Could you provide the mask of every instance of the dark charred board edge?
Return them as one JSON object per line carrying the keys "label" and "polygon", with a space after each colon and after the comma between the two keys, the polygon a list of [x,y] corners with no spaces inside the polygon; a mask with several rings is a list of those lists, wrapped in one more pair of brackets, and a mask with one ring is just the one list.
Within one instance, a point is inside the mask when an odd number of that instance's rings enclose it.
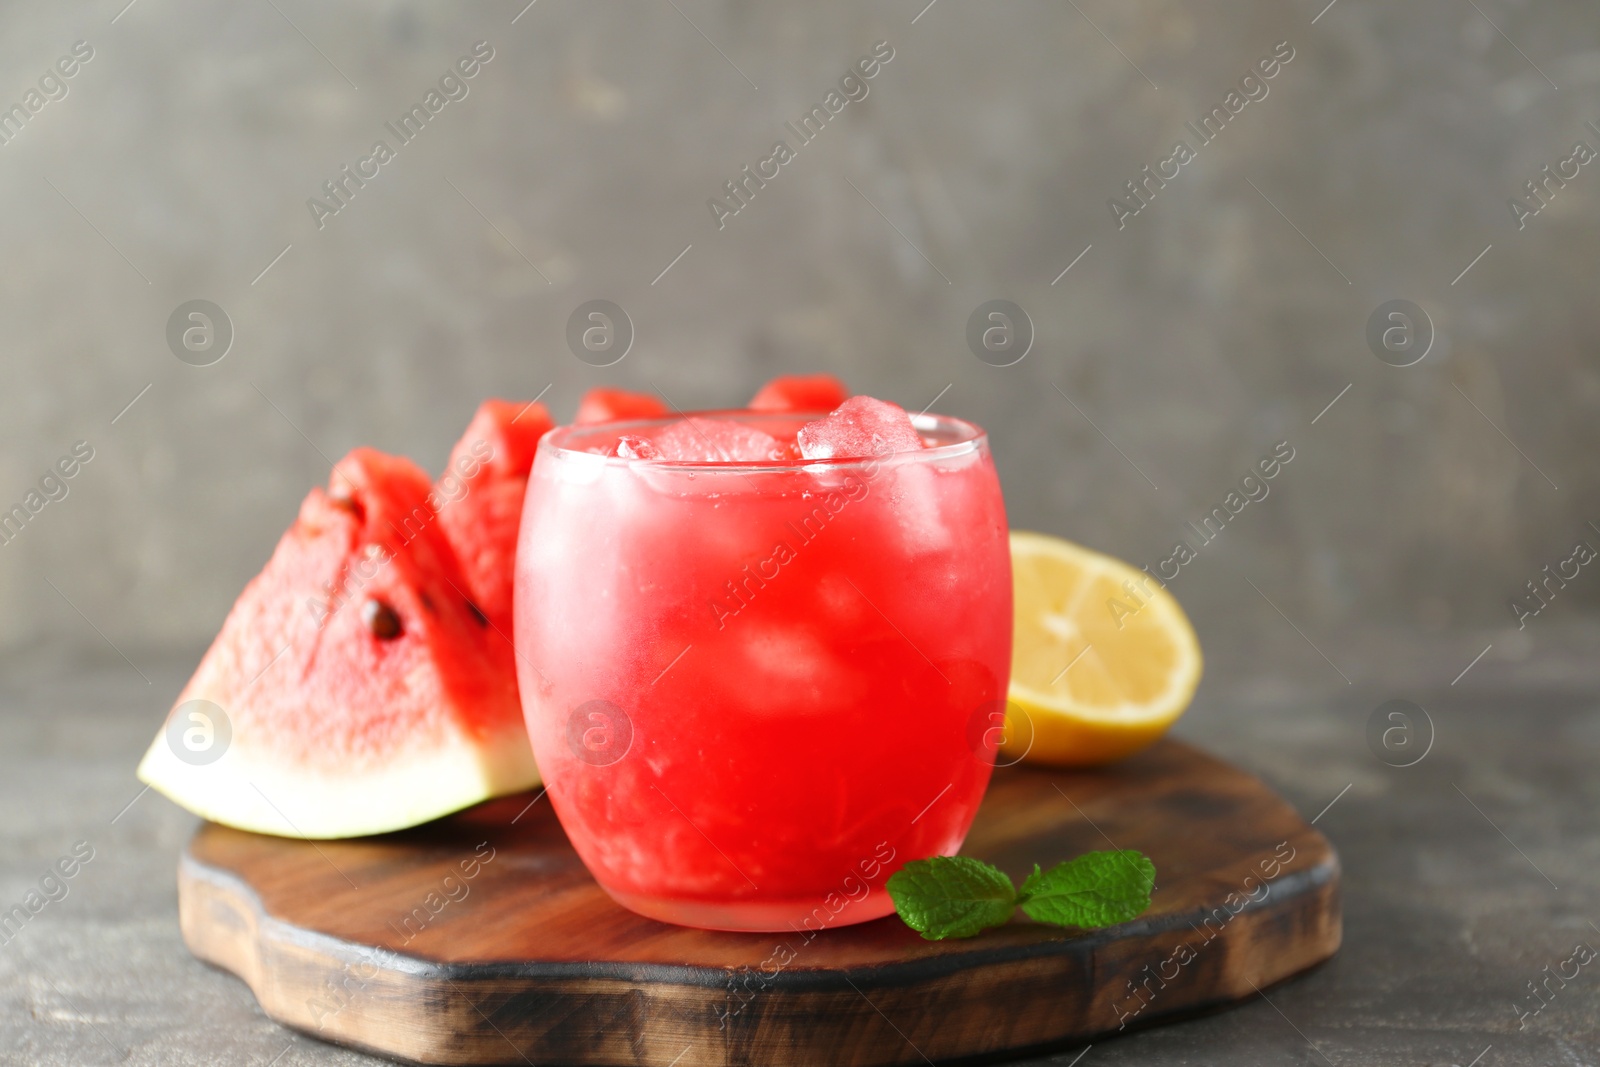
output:
{"label": "dark charred board edge", "polygon": [[[1189,912],[1133,921],[1097,931],[1086,931],[1038,942],[987,947],[975,944],[971,951],[892,964],[833,969],[786,968],[767,980],[768,986],[779,992],[838,991],[851,988],[851,982],[885,987],[914,984],[981,967],[1062,954],[1066,946],[1084,950],[1130,939],[1180,931],[1211,912],[1207,908]],[[411,976],[445,981],[508,980],[616,979],[630,982],[723,989],[733,969],[660,964],[546,961],[452,964],[384,950],[401,970]],[[186,883],[204,881],[235,896],[253,912],[258,929],[342,962],[357,962],[366,946],[286,923],[266,915],[256,892],[238,875],[203,865],[186,854],[180,861],[180,900]],[[1272,879],[1273,895],[1263,902],[1247,904],[1236,917],[1274,912],[1274,900],[1298,897],[1339,879],[1339,865],[1330,845],[1326,862]],[[897,921],[892,915],[876,922]]]}
{"label": "dark charred board edge", "polygon": [[[1104,1025],[1064,1018],[1059,1030],[974,1048],[984,1037],[911,1045],[888,1016],[985,977],[997,1011],[1019,1011],[1019,990],[1036,989],[1036,999],[1056,997],[1057,991],[1018,975],[1050,965],[1087,972],[1095,986],[1124,981],[1138,970],[1099,974],[1099,953],[1138,943],[1150,959],[1176,945],[1208,909],[1139,920],[1107,930],[1028,943],[988,947],[901,963],[819,971],[796,968],[773,975],[761,993],[761,1010],[728,1030],[717,1025],[735,969],[667,965],[554,962],[451,964],[388,952],[384,969],[366,985],[379,985],[364,1010],[314,1018],[309,1009],[313,976],[344,973],[370,960],[370,948],[266,916],[259,897],[241,878],[184,856],[179,869],[180,917],[186,943],[196,956],[243,978],[271,1018],[312,1036],[419,1063],[526,1062],[522,1051],[540,1039],[539,1064],[631,1063],[667,1067],[689,1043],[720,1048],[722,1054],[683,1060],[681,1064],[813,1063],[818,1051],[784,1047],[792,1014],[763,1036],[763,1021],[774,1010],[817,1011],[811,1031],[835,1032],[828,1056],[850,1047],[854,1064],[921,1063],[925,1055],[942,1063],[985,1063],[1033,1049],[1072,1047],[1118,1031],[1108,1013]],[[1133,1020],[1130,1030],[1224,1006],[1328,959],[1341,943],[1338,858],[1323,836],[1307,825],[1295,839],[1318,850],[1315,864],[1274,879],[1271,897],[1243,907],[1221,936],[1261,959],[1229,987],[1186,989]],[[871,993],[868,1025],[882,1015],[880,1052],[868,1051],[859,1025],[849,1025],[826,1001]],[[1250,952],[1259,942],[1284,942],[1295,951]],[[561,1051],[549,1048],[553,1019],[567,1039]],[[646,1019],[650,1010],[670,1008],[675,1019]],[[633,1032],[625,1048],[616,1047],[615,1028]],[[541,1005],[532,1013],[515,1010],[524,1001]],[[676,1037],[646,1033],[647,1027],[678,1032]]]}

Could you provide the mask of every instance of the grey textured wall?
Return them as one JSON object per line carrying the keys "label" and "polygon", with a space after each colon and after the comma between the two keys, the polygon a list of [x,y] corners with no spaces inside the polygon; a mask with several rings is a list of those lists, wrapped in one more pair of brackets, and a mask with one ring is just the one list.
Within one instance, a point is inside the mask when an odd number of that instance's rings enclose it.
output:
{"label": "grey textured wall", "polygon": [[[0,553],[0,641],[143,650],[202,644],[332,459],[359,443],[406,453],[436,470],[481,396],[545,397],[563,419],[596,382],[659,389],[682,407],[734,405],[773,372],[832,370],[858,390],[973,418],[991,429],[1014,525],[1050,530],[1151,565],[1280,440],[1296,457],[1175,585],[1208,643],[1246,625],[1283,625],[1266,596],[1325,647],[1364,625],[1516,628],[1507,600],[1600,518],[1594,269],[1600,164],[1584,166],[1521,231],[1506,202],[1581,140],[1600,148],[1600,15],[1580,0],[1183,2],[724,2],[350,3],[110,0],[92,5],[10,5],[0,12],[0,106],[17,101],[80,39],[94,55],[0,150],[4,378],[0,383],[0,507],[12,506],[80,439],[95,457]],[[1217,105],[1254,62],[1287,40],[1295,58],[1121,230],[1107,202]],[[306,206],[324,181],[355,162],[479,40],[494,58],[321,229]],[[636,324],[634,350],[614,368],[592,369],[566,350],[566,317],[589,298],[616,300]],[[993,297],[1021,304],[1037,331],[1026,359],[1002,369],[978,361],[963,337],[970,312]],[[1438,334],[1425,360],[1401,369],[1376,359],[1364,335],[1372,310],[1397,297],[1425,307]],[[221,305],[236,331],[228,356],[208,368],[179,362],[164,336],[173,309],[198,297]],[[881,39],[895,55],[810,145],[785,130]],[[796,158],[720,231],[706,201],[785,137]],[[1547,612],[1582,612],[1600,590],[1587,570]]]}

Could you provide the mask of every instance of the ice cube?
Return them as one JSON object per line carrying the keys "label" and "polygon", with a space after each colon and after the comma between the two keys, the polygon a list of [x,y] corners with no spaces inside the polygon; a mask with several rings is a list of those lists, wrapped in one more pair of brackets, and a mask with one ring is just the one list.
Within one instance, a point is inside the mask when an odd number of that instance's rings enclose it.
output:
{"label": "ice cube", "polygon": [[891,470],[886,480],[892,515],[899,529],[902,550],[911,555],[947,552],[953,548],[955,540],[952,522],[958,522],[963,514],[956,494],[965,487],[959,476],[950,476],[924,464],[906,464]]}
{"label": "ice cube", "polygon": [[660,458],[670,461],[748,463],[767,462],[784,458],[782,447],[775,438],[757,429],[732,420],[689,417],[666,427],[656,435],[654,443]]}
{"label": "ice cube", "polygon": [[827,638],[826,634],[798,620],[775,622],[771,617],[742,614],[728,620],[726,631],[716,636],[718,653],[727,655],[734,668],[722,673],[727,698],[734,706],[746,708],[748,716],[781,719],[804,715],[837,715],[841,708],[860,704],[869,696],[868,674],[854,667],[851,656],[841,653]]}
{"label": "ice cube", "polygon": [[637,435],[621,435],[610,453],[620,458],[646,460],[661,458],[661,453],[655,444],[648,439]]}
{"label": "ice cube", "polygon": [[904,410],[895,404],[866,396],[856,396],[847,400],[823,419],[806,424],[798,431],[797,440],[801,455],[807,459],[869,458],[897,452],[920,450],[925,444]]}

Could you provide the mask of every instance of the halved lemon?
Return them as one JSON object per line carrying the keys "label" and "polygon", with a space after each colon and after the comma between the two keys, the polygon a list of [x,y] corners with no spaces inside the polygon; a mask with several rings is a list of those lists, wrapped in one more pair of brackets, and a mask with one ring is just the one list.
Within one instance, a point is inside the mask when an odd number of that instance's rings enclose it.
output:
{"label": "halved lemon", "polygon": [[1157,740],[1189,705],[1202,672],[1202,657],[1194,630],[1175,598],[1154,577],[1123,562],[1056,537],[1015,530],[1010,535],[1014,590],[1014,652],[1003,750],[1012,757],[1063,766],[1097,766],[1132,755]]}

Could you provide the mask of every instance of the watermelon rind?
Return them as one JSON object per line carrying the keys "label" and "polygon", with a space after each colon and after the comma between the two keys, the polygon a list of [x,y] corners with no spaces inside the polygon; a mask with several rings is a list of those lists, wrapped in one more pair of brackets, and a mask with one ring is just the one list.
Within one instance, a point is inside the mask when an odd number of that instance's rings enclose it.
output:
{"label": "watermelon rind", "polygon": [[213,763],[195,766],[178,757],[164,730],[153,742],[138,768],[139,779],[204,819],[249,831],[293,838],[328,839],[374,835],[414,826],[494,797],[537,787],[541,779],[525,734],[507,730],[504,737],[470,740],[464,736],[441,739],[405,758],[388,758],[383,766],[355,770],[313,771],[255,757],[238,739]]}

